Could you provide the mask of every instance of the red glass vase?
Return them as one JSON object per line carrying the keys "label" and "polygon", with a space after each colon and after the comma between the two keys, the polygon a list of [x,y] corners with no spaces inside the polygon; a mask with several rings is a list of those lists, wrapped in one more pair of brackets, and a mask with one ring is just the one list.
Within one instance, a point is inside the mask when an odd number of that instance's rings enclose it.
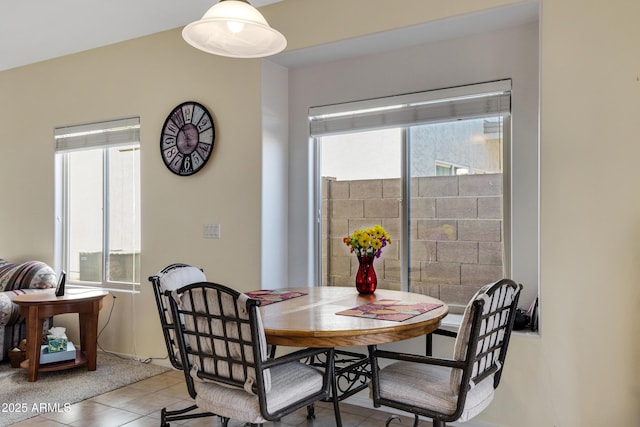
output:
{"label": "red glass vase", "polygon": [[356,288],[360,294],[372,294],[375,292],[377,285],[377,277],[373,266],[374,256],[358,256],[359,266],[356,275]]}

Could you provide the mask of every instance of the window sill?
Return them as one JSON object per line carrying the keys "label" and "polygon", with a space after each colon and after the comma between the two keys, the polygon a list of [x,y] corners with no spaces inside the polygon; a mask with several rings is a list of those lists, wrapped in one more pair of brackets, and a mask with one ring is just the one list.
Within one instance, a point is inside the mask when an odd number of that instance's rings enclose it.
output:
{"label": "window sill", "polygon": [[[441,329],[453,332],[457,332],[459,329],[463,318],[463,314],[450,313],[442,319],[439,329]],[[536,338],[540,337],[539,331],[532,331],[529,329],[523,329],[521,330],[513,330],[512,333],[519,336],[528,337],[532,337]]]}
{"label": "window sill", "polygon": [[442,319],[441,323],[439,328],[442,329],[454,332],[458,331],[462,321],[463,315],[461,314],[454,314],[450,313]]}
{"label": "window sill", "polygon": [[67,288],[74,288],[85,289],[89,288],[94,289],[100,289],[105,290],[111,292],[118,292],[132,294],[136,294],[140,293],[139,286],[138,284],[129,286],[130,287],[124,288],[112,287],[107,284],[96,284],[92,285],[86,284],[71,284],[67,283]]}

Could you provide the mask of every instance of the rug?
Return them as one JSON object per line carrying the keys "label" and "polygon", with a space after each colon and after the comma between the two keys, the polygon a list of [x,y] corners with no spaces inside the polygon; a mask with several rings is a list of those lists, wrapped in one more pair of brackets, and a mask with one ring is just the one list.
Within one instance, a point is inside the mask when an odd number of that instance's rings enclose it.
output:
{"label": "rug", "polygon": [[36,382],[28,382],[27,369],[11,368],[9,363],[0,363],[0,427],[4,427],[38,415],[44,412],[63,410],[71,404],[117,389],[130,384],[167,371],[166,367],[138,362],[121,358],[107,353],[99,352],[97,360],[97,370],[90,372],[83,366],[67,370],[52,372],[40,372]]}

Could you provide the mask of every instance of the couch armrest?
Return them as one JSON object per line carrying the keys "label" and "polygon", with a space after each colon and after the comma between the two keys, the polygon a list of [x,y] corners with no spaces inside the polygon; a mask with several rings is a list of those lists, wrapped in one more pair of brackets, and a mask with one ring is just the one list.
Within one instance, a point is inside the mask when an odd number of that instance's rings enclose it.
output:
{"label": "couch armrest", "polygon": [[6,291],[20,289],[40,289],[55,288],[57,284],[56,274],[52,268],[43,262],[39,261],[30,261],[20,264],[14,264],[10,263],[0,264],[0,290]]}

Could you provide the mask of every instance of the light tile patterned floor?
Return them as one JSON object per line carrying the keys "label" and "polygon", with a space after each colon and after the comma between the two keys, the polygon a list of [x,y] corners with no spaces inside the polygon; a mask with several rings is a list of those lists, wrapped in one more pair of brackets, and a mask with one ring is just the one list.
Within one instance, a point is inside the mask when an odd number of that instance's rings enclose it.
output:
{"label": "light tile patterned floor", "polygon": [[[183,373],[175,371],[165,373],[72,405],[69,412],[43,414],[13,425],[23,427],[33,426],[42,427],[76,426],[74,427],[158,427],[160,423],[160,410],[165,407],[170,410],[180,409],[193,404],[185,387]],[[340,405],[343,427],[353,427],[384,426],[391,413],[361,407],[342,402]],[[306,420],[306,409],[302,409],[284,418],[279,422],[263,424],[267,427],[290,427],[294,426],[331,427],[335,425],[332,404],[320,402],[316,404],[316,419]],[[202,426],[217,427],[221,425],[219,419],[214,417],[170,422],[172,426]],[[414,420],[403,416],[400,423],[397,419],[391,423],[393,427],[411,427]],[[229,427],[242,427],[245,423],[230,421]],[[422,422],[420,427],[430,427],[432,423]]]}

